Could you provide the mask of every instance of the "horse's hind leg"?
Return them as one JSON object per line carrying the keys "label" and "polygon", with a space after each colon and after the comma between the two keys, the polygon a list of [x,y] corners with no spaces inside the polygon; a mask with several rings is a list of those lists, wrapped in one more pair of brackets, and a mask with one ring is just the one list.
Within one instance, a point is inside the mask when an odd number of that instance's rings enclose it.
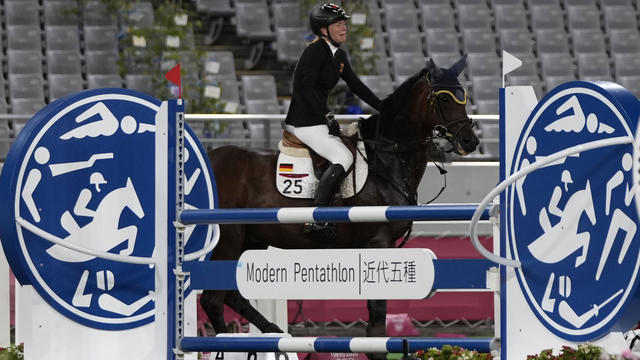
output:
{"label": "horse's hind leg", "polygon": [[367,308],[369,313],[369,317],[368,324],[366,330],[367,336],[385,336],[386,327],[387,300],[367,300]]}
{"label": "horse's hind leg", "polygon": [[218,334],[227,332],[226,324],[224,320],[224,299],[227,291],[223,291],[205,290],[202,294],[200,300],[200,304],[207,315],[217,335]]}
{"label": "horse's hind leg", "polygon": [[248,300],[242,297],[238,291],[229,291],[225,299],[225,304],[227,305],[251,323],[255,325],[263,333],[281,333],[284,331],[275,324],[269,321],[260,313],[254,308]]}

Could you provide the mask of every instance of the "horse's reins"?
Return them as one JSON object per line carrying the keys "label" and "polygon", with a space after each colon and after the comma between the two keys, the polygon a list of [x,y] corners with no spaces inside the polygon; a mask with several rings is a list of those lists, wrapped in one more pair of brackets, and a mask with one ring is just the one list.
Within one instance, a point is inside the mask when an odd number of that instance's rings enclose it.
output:
{"label": "horse's reins", "polygon": [[[426,99],[428,106],[432,106],[440,118],[440,122],[433,127],[432,135],[422,139],[403,142],[397,142],[386,138],[380,135],[380,127],[381,121],[376,121],[375,140],[362,140],[370,146],[375,155],[376,164],[380,159],[377,152],[392,153],[411,152],[421,150],[427,148],[430,143],[434,145],[437,151],[441,153],[446,152],[452,152],[454,148],[447,150],[442,149],[434,140],[439,138],[447,140],[451,143],[455,143],[462,129],[468,125],[474,127],[475,123],[466,115],[457,119],[447,122],[438,99],[439,93],[448,93],[456,102],[460,103],[454,95],[445,90],[438,92],[435,91],[428,76],[426,76],[426,83],[429,88],[429,94]],[[376,165],[371,168],[376,174],[387,182],[407,200],[411,203],[417,203],[417,192],[406,191],[392,179],[382,173],[376,171]],[[440,196],[446,187],[446,171],[442,162],[439,166],[434,160],[434,164],[438,169],[443,178],[443,185],[437,194],[431,199],[425,203],[419,205],[423,206],[432,202]],[[404,246],[408,240],[412,231],[413,222],[409,222],[409,226],[403,239],[397,247],[400,248]],[[455,133],[450,132],[450,127],[464,121],[463,126],[460,126]],[[404,187],[409,188],[405,183]],[[466,92],[465,94],[465,104],[466,102]],[[362,157],[367,161],[366,157]]]}

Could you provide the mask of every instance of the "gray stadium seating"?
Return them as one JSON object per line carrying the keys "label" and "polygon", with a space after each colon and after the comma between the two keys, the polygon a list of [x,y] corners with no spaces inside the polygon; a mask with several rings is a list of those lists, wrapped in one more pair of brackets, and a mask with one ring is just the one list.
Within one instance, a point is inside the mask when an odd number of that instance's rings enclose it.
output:
{"label": "gray stadium seating", "polygon": [[388,32],[389,40],[389,49],[391,53],[412,52],[422,52],[422,41],[420,33],[415,29],[392,29]]}
{"label": "gray stadium seating", "polygon": [[573,50],[574,54],[589,53],[595,53],[606,52],[606,45],[604,33],[599,29],[587,29],[583,30],[577,29],[572,30],[572,40]]}
{"label": "gray stadium seating", "polygon": [[392,54],[393,68],[393,75],[395,79],[396,83],[400,84],[407,78],[415,74],[415,73],[426,66],[426,61],[425,56],[421,53],[404,53]]}
{"label": "gray stadium seating", "polygon": [[67,95],[70,94],[84,90],[83,89],[83,80],[80,74],[49,74],[48,76],[49,100],[50,102]]}
{"label": "gray stadium seating", "polygon": [[231,4],[229,0],[196,0],[196,8],[198,12],[202,12],[210,15],[217,16],[230,16],[235,14],[235,10]]}
{"label": "gray stadium seating", "polygon": [[568,14],[568,26],[570,30],[577,29],[600,29],[600,15],[599,11],[595,6],[583,5],[578,5],[574,6],[569,6],[567,10]]}
{"label": "gray stadium seating", "polygon": [[[455,31],[455,17],[453,9],[449,6],[443,5],[422,5],[421,10],[421,25],[424,32],[431,29],[444,29],[450,31]],[[403,8],[401,16],[403,16],[406,20],[406,27],[415,28],[413,25],[413,20],[416,14],[415,10],[408,6]],[[395,20],[394,23],[402,23],[402,17]],[[402,27],[399,25],[394,25],[395,28]],[[387,25],[388,29],[392,28],[388,23]]]}
{"label": "gray stadium seating", "polygon": [[151,77],[149,75],[133,74],[127,74],[125,78],[126,86],[129,89],[135,90],[144,93],[149,94],[153,94],[153,89]]}
{"label": "gray stadium seating", "polygon": [[611,30],[609,33],[610,46],[610,50],[612,54],[624,53],[631,53],[640,54],[640,32],[636,29],[626,29],[624,30]]}
{"label": "gray stadium seating", "polygon": [[79,20],[77,3],[73,1],[55,1],[47,0],[43,2],[44,14],[44,21],[45,25],[62,26],[66,26],[70,24],[77,24]]}
{"label": "gray stadium seating", "polygon": [[306,46],[305,34],[307,34],[308,30],[304,28],[278,28],[276,31],[276,52],[278,60],[284,62],[291,64],[295,64]]}
{"label": "gray stadium seating", "polygon": [[548,5],[542,6],[533,6],[531,9],[532,26],[534,30],[545,29],[555,29],[559,31],[564,31],[564,14],[562,9],[558,6]]}
{"label": "gray stadium seating", "polygon": [[10,97],[13,104],[13,99],[37,99],[44,102],[44,80],[41,72],[40,74],[9,74],[9,83]]}
{"label": "gray stadium seating", "polygon": [[300,4],[295,2],[289,3],[276,3],[272,4],[274,20],[274,24],[276,28],[295,27],[305,27],[305,21],[303,20],[302,11]]}
{"label": "gray stadium seating", "polygon": [[7,49],[14,50],[41,50],[42,48],[41,30],[39,25],[16,25],[12,26],[7,26]]}
{"label": "gray stadium seating", "polygon": [[526,29],[528,25],[526,11],[524,7],[520,4],[521,5],[503,5],[495,8],[494,11],[496,22],[496,30],[509,29]]}
{"label": "gray stadium seating", "polygon": [[457,34],[448,30],[444,30],[431,30],[426,32],[426,53],[429,55],[435,53],[460,53],[461,48]]}
{"label": "gray stadium seating", "polygon": [[82,75],[82,68],[80,54],[76,51],[54,50],[49,50],[46,55],[47,61],[47,74],[73,74]]}
{"label": "gray stadium seating", "polygon": [[5,10],[6,24],[9,26],[23,25],[24,26],[40,26],[39,6],[40,7],[37,0],[22,0],[20,1],[11,1],[5,3]]}
{"label": "gray stadium seating", "polygon": [[271,30],[269,12],[267,4],[249,3],[236,4],[236,29],[238,36],[245,37],[251,40],[270,40],[276,38],[275,33]]}
{"label": "gray stadium seating", "polygon": [[275,79],[273,75],[242,75],[241,79],[243,91],[243,99],[245,102],[250,101],[266,101],[277,102],[277,92]]}
{"label": "gray stadium seating", "polygon": [[408,5],[400,5],[390,4],[384,6],[384,15],[386,31],[390,31],[391,29],[406,28],[418,29],[418,11],[416,11],[415,7]]}
{"label": "gray stadium seating", "polygon": [[118,30],[112,26],[99,26],[85,25],[83,29],[84,37],[84,48],[89,51],[114,51],[118,49]]}
{"label": "gray stadium seating", "polygon": [[80,34],[77,26],[69,25],[71,26],[53,26],[47,25],[45,28],[46,50],[71,50],[80,52]]}
{"label": "gray stadium seating", "polygon": [[119,55],[117,51],[88,51],[85,53],[86,61],[86,70],[87,74],[118,74],[119,70],[118,67],[118,63]]}
{"label": "gray stadium seating", "polygon": [[466,29],[463,33],[463,41],[465,52],[470,53],[496,53],[497,49],[496,44],[496,37],[492,30],[476,29]]}
{"label": "gray stadium seating", "polygon": [[578,54],[577,58],[578,70],[578,78],[582,80],[612,80],[611,65],[611,61],[606,53],[584,53],[582,54]]}
{"label": "gray stadium seating", "polygon": [[559,31],[555,29],[540,29],[535,31],[536,37],[536,48],[539,55],[547,53],[569,53],[569,42],[568,35],[563,31],[565,30]]}
{"label": "gray stadium seating", "polygon": [[42,53],[38,50],[7,50],[8,74],[43,74],[42,57]]}
{"label": "gray stadium seating", "polygon": [[87,74],[87,86],[89,89],[100,88],[122,88],[122,78],[117,74]]}
{"label": "gray stadium seating", "polygon": [[475,3],[458,7],[458,14],[460,26],[463,29],[486,29],[490,30],[492,25],[491,13],[488,7],[477,2],[473,2]]}

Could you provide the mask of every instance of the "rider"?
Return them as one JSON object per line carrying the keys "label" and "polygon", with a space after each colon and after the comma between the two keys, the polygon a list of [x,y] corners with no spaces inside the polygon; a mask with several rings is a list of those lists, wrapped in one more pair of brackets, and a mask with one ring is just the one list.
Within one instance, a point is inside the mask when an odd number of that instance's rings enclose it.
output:
{"label": "rider", "polygon": [[[346,40],[347,28],[345,21],[350,18],[340,6],[327,3],[314,8],[310,15],[310,25],[313,32],[317,37],[305,49],[299,59],[295,68],[293,80],[293,95],[285,123],[285,128],[318,154],[327,159],[331,164],[321,177],[313,203],[314,206],[327,206],[354,161],[352,154],[339,138],[340,128],[326,104],[329,93],[342,78],[354,93],[375,109],[379,108],[380,100],[358,77],[353,71],[349,63],[345,51],[339,47]],[[335,225],[326,223],[313,224],[308,222],[303,229],[307,232],[335,234]]]}

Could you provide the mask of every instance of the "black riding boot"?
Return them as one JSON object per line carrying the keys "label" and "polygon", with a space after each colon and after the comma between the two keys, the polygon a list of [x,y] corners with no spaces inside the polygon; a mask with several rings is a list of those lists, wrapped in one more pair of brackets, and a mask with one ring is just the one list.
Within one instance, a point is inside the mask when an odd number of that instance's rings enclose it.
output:
{"label": "black riding boot", "polygon": [[[338,164],[332,164],[323,174],[320,180],[313,203],[313,206],[320,207],[328,206],[331,199],[339,187],[346,174],[346,172],[342,165]],[[304,233],[315,235],[320,235],[323,237],[328,237],[335,238],[336,232],[334,223],[304,223]]]}

